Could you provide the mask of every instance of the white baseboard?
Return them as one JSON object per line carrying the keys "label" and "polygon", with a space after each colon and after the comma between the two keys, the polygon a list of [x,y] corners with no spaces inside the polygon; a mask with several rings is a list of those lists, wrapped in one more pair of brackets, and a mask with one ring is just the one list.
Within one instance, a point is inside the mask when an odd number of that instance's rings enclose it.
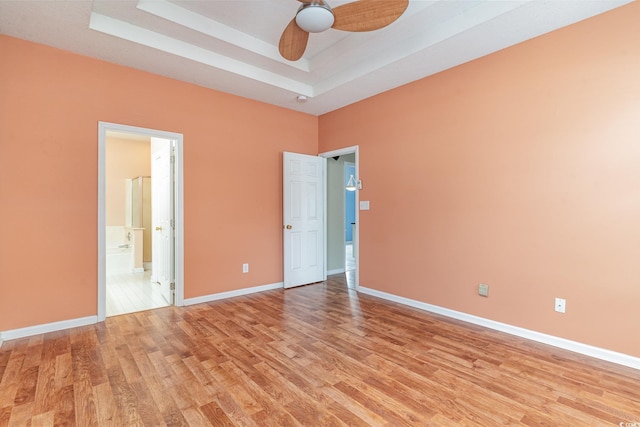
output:
{"label": "white baseboard", "polygon": [[138,267],[140,268],[133,268],[133,273],[144,273],[144,271],[145,271],[143,267]]}
{"label": "white baseboard", "polygon": [[357,291],[370,295],[430,312],[503,332],[560,348],[599,359],[640,370],[640,358],[574,341],[491,320],[438,306],[360,286]]}
{"label": "white baseboard", "polygon": [[343,268],[341,269],[328,270],[326,273],[326,275],[332,275],[345,273],[345,269]]}
{"label": "white baseboard", "polygon": [[188,298],[183,301],[185,306],[229,298],[246,295],[254,293],[283,288],[283,282],[279,282],[277,283],[264,285],[224,292],[202,296],[200,297]]}
{"label": "white baseboard", "polygon": [[[73,319],[38,325],[12,330],[4,331],[0,331],[0,347],[3,341],[26,337],[76,327],[94,324],[98,322],[97,316],[90,316],[82,318]],[[283,282],[230,291],[200,297],[185,299],[184,304],[185,306],[244,295],[270,290],[283,288]]]}
{"label": "white baseboard", "polygon": [[10,340],[15,339],[62,330],[75,327],[84,326],[97,323],[97,316],[89,316],[81,318],[60,321],[44,324],[0,332],[0,344],[2,340]]}

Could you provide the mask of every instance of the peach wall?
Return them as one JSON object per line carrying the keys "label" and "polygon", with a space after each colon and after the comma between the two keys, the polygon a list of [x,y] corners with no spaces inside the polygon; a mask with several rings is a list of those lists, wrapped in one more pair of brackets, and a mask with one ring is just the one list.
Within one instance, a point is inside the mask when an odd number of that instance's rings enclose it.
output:
{"label": "peach wall", "polygon": [[144,140],[135,140],[112,137],[107,137],[105,153],[105,174],[106,180],[105,191],[106,207],[105,218],[107,226],[126,226],[126,179],[132,179],[139,176],[151,176],[151,168],[150,139]]}
{"label": "peach wall", "polygon": [[[371,201],[371,211],[361,212],[360,282],[362,286],[572,340],[640,357],[640,318],[637,314],[640,306],[640,28],[640,3],[633,4],[319,117],[320,152],[356,144],[360,145],[360,168],[364,186],[359,198]],[[555,296],[567,299],[566,315],[553,312]],[[477,297],[478,283],[490,284],[490,298]]]}
{"label": "peach wall", "polygon": [[[189,298],[282,281],[281,151],[317,154],[317,117],[295,112],[5,36],[0,36],[0,54],[4,64],[0,69],[0,219],[0,331],[95,315],[97,302],[97,152],[98,120],[184,133],[185,278],[185,297]],[[250,273],[242,274],[242,265],[250,262]]]}

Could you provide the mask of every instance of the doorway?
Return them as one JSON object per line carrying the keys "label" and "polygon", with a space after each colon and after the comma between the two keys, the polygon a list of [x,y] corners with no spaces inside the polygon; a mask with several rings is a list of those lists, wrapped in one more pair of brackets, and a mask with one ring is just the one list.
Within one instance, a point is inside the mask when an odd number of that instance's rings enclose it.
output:
{"label": "doorway", "polygon": [[344,274],[346,278],[347,284],[350,289],[357,289],[359,282],[359,249],[358,245],[359,239],[359,213],[357,207],[359,200],[358,191],[346,191],[346,184],[353,173],[354,180],[358,180],[359,172],[358,145],[342,149],[321,153],[321,157],[327,158],[327,196],[326,232],[327,248],[326,257],[327,275]]}
{"label": "doorway", "polygon": [[151,195],[151,188],[156,179],[152,177],[150,140],[146,135],[107,131],[106,138],[105,186],[106,190],[106,265],[106,317],[167,306],[168,302],[162,296],[151,280],[152,252],[152,205],[157,202]]}
{"label": "doorway", "polygon": [[[98,229],[98,320],[102,321],[109,315],[113,315],[165,306],[172,302],[176,305],[183,305],[184,298],[183,279],[183,200],[182,135],[164,131],[100,122],[99,126]],[[106,182],[113,177],[113,164],[107,165],[107,161],[117,161],[111,146],[114,136],[124,142],[124,147],[137,148],[139,152],[146,152],[147,164],[142,166],[139,177],[124,178],[125,174],[133,175],[131,167],[132,156],[125,154],[123,162],[129,165],[116,165],[115,170],[122,176],[114,182]],[[173,163],[167,158],[167,166],[171,162],[173,173],[160,173],[157,163],[153,172],[153,142],[168,148],[174,159]],[[158,253],[153,241],[165,240],[172,250]],[[157,192],[158,183],[164,183],[164,194],[152,196],[152,191]],[[158,214],[158,203],[162,203],[163,216]],[[161,227],[153,217],[165,220]],[[131,204],[117,209],[119,204]],[[157,283],[160,275],[164,283]],[[162,230],[163,239],[156,230]],[[139,192],[138,197],[133,196],[135,192]],[[154,173],[159,179],[154,181]]]}
{"label": "doorway", "polygon": [[355,154],[345,154],[343,182],[344,190],[345,242],[345,273],[348,277],[356,269],[356,262],[354,254],[354,236],[357,227],[356,218],[356,206],[355,201],[357,189],[355,179],[357,175],[355,165]]}

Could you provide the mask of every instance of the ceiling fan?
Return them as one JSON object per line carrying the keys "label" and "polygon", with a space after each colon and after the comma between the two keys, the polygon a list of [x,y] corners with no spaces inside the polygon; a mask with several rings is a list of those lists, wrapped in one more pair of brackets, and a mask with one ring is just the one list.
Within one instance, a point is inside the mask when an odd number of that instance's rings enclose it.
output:
{"label": "ceiling fan", "polygon": [[377,30],[390,24],[400,17],[407,7],[409,0],[365,0],[355,1],[332,9],[325,0],[297,0],[302,3],[295,16],[283,31],[279,44],[280,54],[287,60],[295,61],[301,58],[306,48],[310,32],[321,32],[331,28],[345,31],[358,32]]}

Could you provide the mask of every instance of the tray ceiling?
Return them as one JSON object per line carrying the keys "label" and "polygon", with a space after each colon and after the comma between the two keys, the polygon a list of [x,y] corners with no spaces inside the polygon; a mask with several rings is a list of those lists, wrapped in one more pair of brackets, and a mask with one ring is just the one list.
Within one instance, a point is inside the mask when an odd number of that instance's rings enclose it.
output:
{"label": "tray ceiling", "polygon": [[[407,10],[397,21],[384,29],[365,33],[350,33],[331,29],[322,33],[311,34],[308,47],[301,61],[291,62],[279,57],[278,46],[280,34],[294,16],[300,3],[294,0],[218,0],[208,1],[124,0],[20,1],[0,0],[0,33],[48,45],[248,98],[315,115],[323,114],[393,88],[430,75],[623,5],[631,0],[538,0],[520,1],[470,0],[411,1]],[[349,1],[334,0],[329,2],[334,8]],[[299,94],[308,98],[305,103],[296,102]]]}

